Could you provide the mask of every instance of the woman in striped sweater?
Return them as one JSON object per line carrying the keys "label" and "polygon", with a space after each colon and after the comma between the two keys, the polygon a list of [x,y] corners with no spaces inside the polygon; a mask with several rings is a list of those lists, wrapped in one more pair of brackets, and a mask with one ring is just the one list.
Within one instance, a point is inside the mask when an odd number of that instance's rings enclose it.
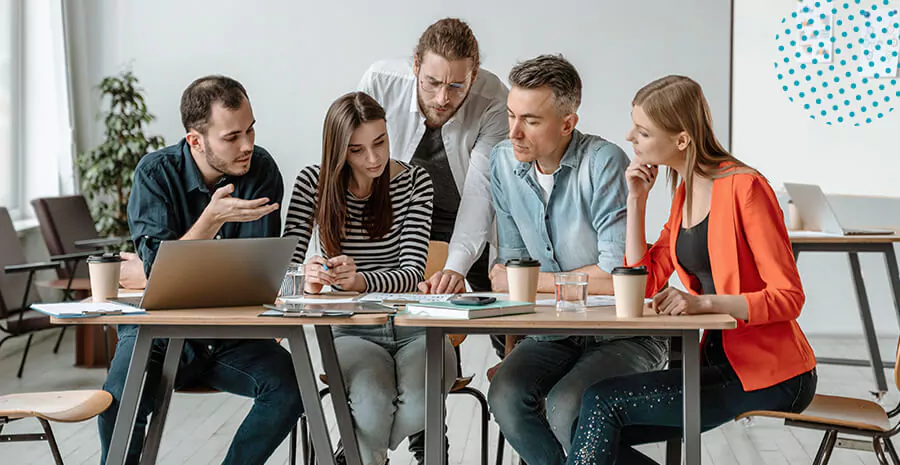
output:
{"label": "woman in striped sweater", "polygon": [[[307,292],[319,292],[326,285],[345,290],[364,292],[415,292],[417,283],[422,281],[427,258],[433,203],[432,182],[424,169],[390,159],[384,109],[371,97],[361,92],[352,92],[334,101],[324,118],[322,163],[304,168],[296,179],[285,225],[284,236],[298,236],[300,240],[293,256],[293,263],[305,263]],[[390,320],[386,325],[370,327],[350,326],[335,328],[335,344],[344,377],[347,381],[350,402],[363,461],[367,465],[385,464],[388,449],[395,449],[403,439],[424,430],[425,336],[422,328],[395,327]],[[445,353],[448,383],[455,379],[456,355],[447,341]],[[314,225],[318,226],[320,247],[324,256],[306,257]]]}

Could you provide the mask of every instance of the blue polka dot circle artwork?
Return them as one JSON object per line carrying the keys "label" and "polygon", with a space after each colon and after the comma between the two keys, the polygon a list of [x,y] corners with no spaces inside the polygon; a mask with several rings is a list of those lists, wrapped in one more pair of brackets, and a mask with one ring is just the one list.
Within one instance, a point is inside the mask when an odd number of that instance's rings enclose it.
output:
{"label": "blue polka dot circle artwork", "polygon": [[782,19],[780,31],[776,36],[777,57],[774,67],[778,83],[789,99],[808,113],[810,118],[832,125],[841,124],[858,126],[886,119],[900,100],[900,86],[898,82],[900,43],[900,1],[882,0],[803,0],[789,16]]}

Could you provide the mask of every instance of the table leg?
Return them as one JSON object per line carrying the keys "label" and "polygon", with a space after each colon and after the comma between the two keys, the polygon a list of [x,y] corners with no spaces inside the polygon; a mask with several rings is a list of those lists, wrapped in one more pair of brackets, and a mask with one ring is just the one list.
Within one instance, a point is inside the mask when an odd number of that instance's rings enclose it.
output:
{"label": "table leg", "polygon": [[682,332],[683,376],[683,413],[684,463],[688,465],[699,465],[701,461],[701,435],[700,368],[699,331],[695,330],[688,330]]}
{"label": "table leg", "polygon": [[444,443],[445,437],[444,431],[445,409],[443,388],[444,384],[443,329],[428,327],[426,331],[426,380],[425,385],[426,397],[425,401],[426,423],[425,434],[426,438],[425,457],[425,463],[432,465],[444,464],[446,456]]}
{"label": "table leg", "polygon": [[336,465],[324,413],[318,393],[318,389],[303,326],[290,327],[288,337],[292,358],[304,408],[308,421],[310,434],[315,451],[317,463],[321,465]]}
{"label": "table leg", "polygon": [[849,259],[854,283],[860,316],[862,321],[871,363],[873,370],[879,397],[887,392],[887,385],[884,370],[872,317],[868,298],[862,274],[857,252],[849,252]]}
{"label": "table leg", "polygon": [[895,311],[897,312],[898,320],[900,322],[900,268],[898,268],[898,263],[893,244],[886,244],[884,254],[887,270],[889,277],[889,281],[892,291],[894,302]]}
{"label": "table leg", "polygon": [[176,377],[185,341],[183,338],[174,338],[169,340],[163,366],[159,385],[155,399],[155,403],[148,433],[140,461],[141,465],[148,464],[152,465],[156,463],[164,427],[174,387]]}
{"label": "table leg", "polygon": [[113,465],[124,464],[134,427],[140,400],[144,377],[151,350],[152,336],[149,330],[139,327],[137,333],[122,395],[119,406],[106,463]]}
{"label": "table leg", "polygon": [[347,393],[335,348],[331,326],[323,325],[317,325],[315,328],[320,351],[332,398],[337,425],[341,436],[346,460],[348,465],[361,465],[362,462],[349,405]]}

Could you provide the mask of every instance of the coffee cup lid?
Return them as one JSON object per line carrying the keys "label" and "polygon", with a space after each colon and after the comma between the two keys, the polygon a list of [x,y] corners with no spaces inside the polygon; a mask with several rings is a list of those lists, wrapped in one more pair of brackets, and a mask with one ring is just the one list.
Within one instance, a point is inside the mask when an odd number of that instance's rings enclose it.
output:
{"label": "coffee cup lid", "polygon": [[108,252],[110,253],[105,253],[91,256],[87,258],[87,263],[117,263],[123,261],[118,252]]}
{"label": "coffee cup lid", "polygon": [[637,266],[635,267],[617,267],[612,270],[611,275],[647,275],[648,273],[646,266]]}
{"label": "coffee cup lid", "polygon": [[512,259],[507,261],[506,264],[507,267],[540,267],[540,261],[529,258],[522,258],[520,259]]}

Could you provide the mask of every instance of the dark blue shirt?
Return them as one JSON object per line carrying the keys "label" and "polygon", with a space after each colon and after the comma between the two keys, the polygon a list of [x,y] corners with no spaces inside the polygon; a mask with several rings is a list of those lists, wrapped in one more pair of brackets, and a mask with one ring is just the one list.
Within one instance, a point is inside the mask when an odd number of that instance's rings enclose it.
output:
{"label": "dark blue shirt", "polygon": [[[205,185],[200,171],[193,158],[187,141],[183,139],[178,143],[142,157],[135,171],[133,186],[127,209],[130,230],[137,252],[144,264],[146,276],[150,276],[150,271],[161,241],[180,239],[195,224],[210,201],[212,193],[217,189],[228,184],[234,184],[235,189],[231,197],[249,200],[266,197],[273,202],[282,202],[284,189],[282,176],[272,156],[263,147],[255,146],[252,156],[249,171],[243,176],[224,176],[217,182],[212,191]],[[217,234],[216,238],[278,237],[282,231],[280,209],[256,221],[243,223],[233,222],[224,224]]]}

